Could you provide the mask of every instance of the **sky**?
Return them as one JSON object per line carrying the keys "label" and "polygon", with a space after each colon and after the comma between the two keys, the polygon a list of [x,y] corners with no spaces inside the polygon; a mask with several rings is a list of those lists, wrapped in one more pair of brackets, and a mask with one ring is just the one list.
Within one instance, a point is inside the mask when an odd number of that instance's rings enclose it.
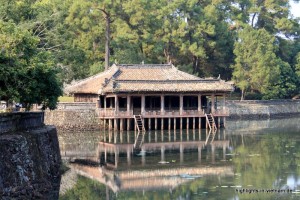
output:
{"label": "sky", "polygon": [[291,10],[292,13],[294,17],[300,17],[300,1],[299,3],[295,3],[291,0],[290,0]]}

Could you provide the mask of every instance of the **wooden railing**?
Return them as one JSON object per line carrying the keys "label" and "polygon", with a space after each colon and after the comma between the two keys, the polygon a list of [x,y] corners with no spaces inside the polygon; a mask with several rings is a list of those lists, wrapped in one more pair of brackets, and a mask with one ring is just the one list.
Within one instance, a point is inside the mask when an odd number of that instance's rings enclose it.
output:
{"label": "wooden railing", "polygon": [[[140,109],[136,109],[128,111],[123,109],[117,112],[113,109],[109,108],[106,109],[106,112],[103,108],[99,108],[101,109],[98,109],[99,117],[133,117],[134,114],[140,114],[145,117],[153,117],[158,116],[156,117],[162,116],[166,117],[168,116],[172,117],[173,116],[194,116],[205,115],[205,113],[210,113],[211,111],[209,112],[205,109],[201,109],[200,111],[196,110],[183,110],[181,114],[179,110],[175,109],[176,110],[164,110],[166,111],[162,112],[159,110],[147,110],[143,113],[142,114]],[[230,114],[228,108],[222,108],[224,107],[216,109],[215,110],[212,114],[217,115],[226,115]]]}

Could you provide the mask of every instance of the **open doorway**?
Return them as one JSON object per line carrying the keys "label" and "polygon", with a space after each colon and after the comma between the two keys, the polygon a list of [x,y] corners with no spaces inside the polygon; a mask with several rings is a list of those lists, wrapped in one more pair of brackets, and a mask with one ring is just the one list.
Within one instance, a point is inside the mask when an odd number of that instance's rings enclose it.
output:
{"label": "open doorway", "polygon": [[132,99],[132,103],[131,105],[133,110],[133,114],[136,115],[140,115],[141,113],[141,97],[139,96],[133,96]]}

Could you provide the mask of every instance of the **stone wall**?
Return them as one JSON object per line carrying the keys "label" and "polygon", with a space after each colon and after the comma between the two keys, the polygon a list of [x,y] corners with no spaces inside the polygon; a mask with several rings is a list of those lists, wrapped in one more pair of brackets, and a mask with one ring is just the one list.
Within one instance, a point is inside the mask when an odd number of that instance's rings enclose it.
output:
{"label": "stone wall", "polygon": [[46,109],[45,114],[45,124],[50,125],[55,125],[57,129],[64,131],[72,131],[76,130],[80,131],[93,130],[99,130],[100,128],[100,121],[96,112],[96,105],[97,104],[88,102],[84,103],[80,102],[75,102],[77,103],[59,103],[56,110],[51,111]]}
{"label": "stone wall", "polygon": [[300,116],[300,100],[280,100],[258,101],[252,101],[246,100],[248,101],[227,101],[226,104],[227,108],[228,106],[230,116],[229,119],[264,119],[281,117],[285,117]]}
{"label": "stone wall", "polygon": [[0,133],[3,133],[13,131],[30,129],[43,126],[44,124],[44,113],[42,112],[17,112],[13,113],[0,113]]}
{"label": "stone wall", "polygon": [[[56,129],[54,126],[44,126],[42,121],[36,113],[31,113],[16,113],[0,115],[1,122],[0,127],[0,179],[0,195],[1,199],[58,199],[60,184],[60,168],[61,160]],[[18,123],[14,123],[15,119]]]}

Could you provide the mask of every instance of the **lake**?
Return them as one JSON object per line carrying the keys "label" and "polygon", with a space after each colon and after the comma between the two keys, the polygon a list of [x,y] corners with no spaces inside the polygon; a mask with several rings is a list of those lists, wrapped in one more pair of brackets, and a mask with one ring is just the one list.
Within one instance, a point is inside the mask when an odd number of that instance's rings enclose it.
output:
{"label": "lake", "polygon": [[85,132],[59,133],[59,138],[62,160],[70,168],[62,177],[60,193],[60,199],[235,199],[300,199],[300,118],[286,119],[251,121],[227,121],[225,129],[220,129],[214,134],[205,130],[147,131],[143,137],[143,142],[140,148],[134,148],[136,132],[110,132],[106,131],[98,132]]}

